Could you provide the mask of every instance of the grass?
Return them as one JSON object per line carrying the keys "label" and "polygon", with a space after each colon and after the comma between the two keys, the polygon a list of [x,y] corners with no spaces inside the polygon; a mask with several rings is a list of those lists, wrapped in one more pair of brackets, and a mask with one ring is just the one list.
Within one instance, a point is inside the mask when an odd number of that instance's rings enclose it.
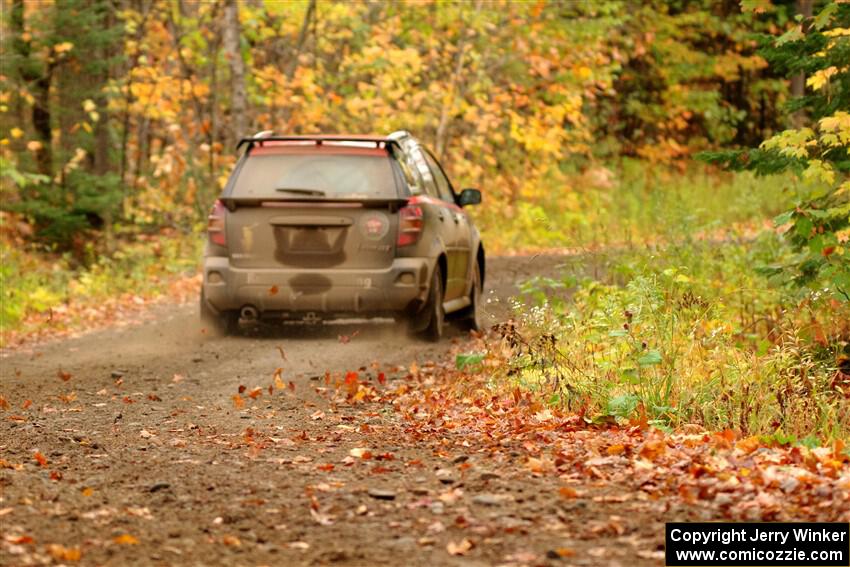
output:
{"label": "grass", "polygon": [[[649,194],[645,184],[619,187],[623,203],[616,222],[630,237],[629,243],[568,261],[560,279],[535,278],[524,283],[516,307],[520,323],[512,371],[503,378],[535,391],[548,402],[586,415],[588,419],[607,421],[646,419],[662,429],[696,423],[713,430],[733,429],[745,435],[763,435],[782,442],[847,437],[850,432],[850,389],[837,368],[850,349],[850,307],[822,292],[791,287],[770,278],[762,268],[793,255],[784,238],[773,231],[730,231],[720,240],[699,239],[695,235],[710,228],[758,221],[787,207],[792,195],[775,192],[794,183],[782,180],[761,181],[744,175],[712,182],[706,173],[670,179],[674,186],[656,185]],[[599,234],[578,231],[582,244],[615,240],[601,229]],[[597,218],[614,218],[610,209],[603,209]],[[704,193],[713,183],[715,193],[709,200]],[[634,205],[642,198],[647,199],[645,209]]]}

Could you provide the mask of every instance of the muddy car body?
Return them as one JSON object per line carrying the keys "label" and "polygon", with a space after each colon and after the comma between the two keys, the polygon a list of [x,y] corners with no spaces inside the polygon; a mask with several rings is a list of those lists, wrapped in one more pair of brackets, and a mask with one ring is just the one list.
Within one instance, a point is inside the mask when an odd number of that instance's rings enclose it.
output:
{"label": "muddy car body", "polygon": [[277,137],[264,132],[239,143],[246,148],[209,217],[209,236],[204,256],[201,313],[207,322],[225,331],[256,321],[315,321],[338,318],[391,317],[408,322],[411,330],[435,339],[441,337],[444,315],[451,314],[470,329],[480,327],[480,295],[485,273],[485,256],[480,236],[463,207],[480,202],[480,193],[473,188],[456,193],[441,166],[427,149],[405,131],[385,136],[299,136]]}

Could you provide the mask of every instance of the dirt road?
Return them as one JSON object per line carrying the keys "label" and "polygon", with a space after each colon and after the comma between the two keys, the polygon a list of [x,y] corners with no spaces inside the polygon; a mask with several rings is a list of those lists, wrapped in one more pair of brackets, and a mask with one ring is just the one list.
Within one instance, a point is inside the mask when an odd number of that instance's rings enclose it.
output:
{"label": "dirt road", "polygon": [[[422,368],[444,356],[461,335],[433,345],[407,340],[390,325],[359,324],[283,330],[242,337],[208,339],[200,332],[195,305],[159,308],[151,321],[3,355],[0,393],[7,402],[0,426],[0,565],[67,563],[123,565],[577,565],[662,563],[663,522],[674,516],[699,517],[696,512],[678,511],[665,502],[638,502],[612,494],[612,484],[588,482],[576,499],[557,499],[558,476],[537,476],[509,462],[494,461],[473,445],[459,453],[457,438],[411,442],[391,407],[369,404],[334,407],[322,393],[325,372],[359,371],[374,380],[381,371],[389,383],[402,379],[412,363]],[[487,291],[491,321],[503,320],[516,282],[534,274],[552,275],[563,258],[495,258],[489,265]],[[281,367],[284,389],[268,394],[275,369]]]}

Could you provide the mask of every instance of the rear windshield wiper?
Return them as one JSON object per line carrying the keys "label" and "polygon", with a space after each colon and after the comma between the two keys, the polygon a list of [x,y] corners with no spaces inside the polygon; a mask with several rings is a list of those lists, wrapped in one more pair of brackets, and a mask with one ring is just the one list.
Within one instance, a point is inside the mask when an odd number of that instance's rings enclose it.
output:
{"label": "rear windshield wiper", "polygon": [[275,191],[316,196],[325,196],[326,192],[321,190],[313,189],[302,188],[298,188],[278,187]]}

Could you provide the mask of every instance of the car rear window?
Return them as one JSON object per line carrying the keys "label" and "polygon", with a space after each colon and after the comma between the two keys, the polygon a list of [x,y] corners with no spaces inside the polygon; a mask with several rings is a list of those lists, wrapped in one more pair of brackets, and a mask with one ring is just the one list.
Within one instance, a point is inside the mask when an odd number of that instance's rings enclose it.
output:
{"label": "car rear window", "polygon": [[[393,198],[398,196],[391,159],[388,155],[328,154],[294,153],[289,154],[250,155],[241,167],[231,193],[232,197],[253,198],[315,198],[319,197],[363,199],[376,198]],[[316,195],[310,195],[308,191],[315,191]],[[289,188],[297,191],[288,192]]]}

